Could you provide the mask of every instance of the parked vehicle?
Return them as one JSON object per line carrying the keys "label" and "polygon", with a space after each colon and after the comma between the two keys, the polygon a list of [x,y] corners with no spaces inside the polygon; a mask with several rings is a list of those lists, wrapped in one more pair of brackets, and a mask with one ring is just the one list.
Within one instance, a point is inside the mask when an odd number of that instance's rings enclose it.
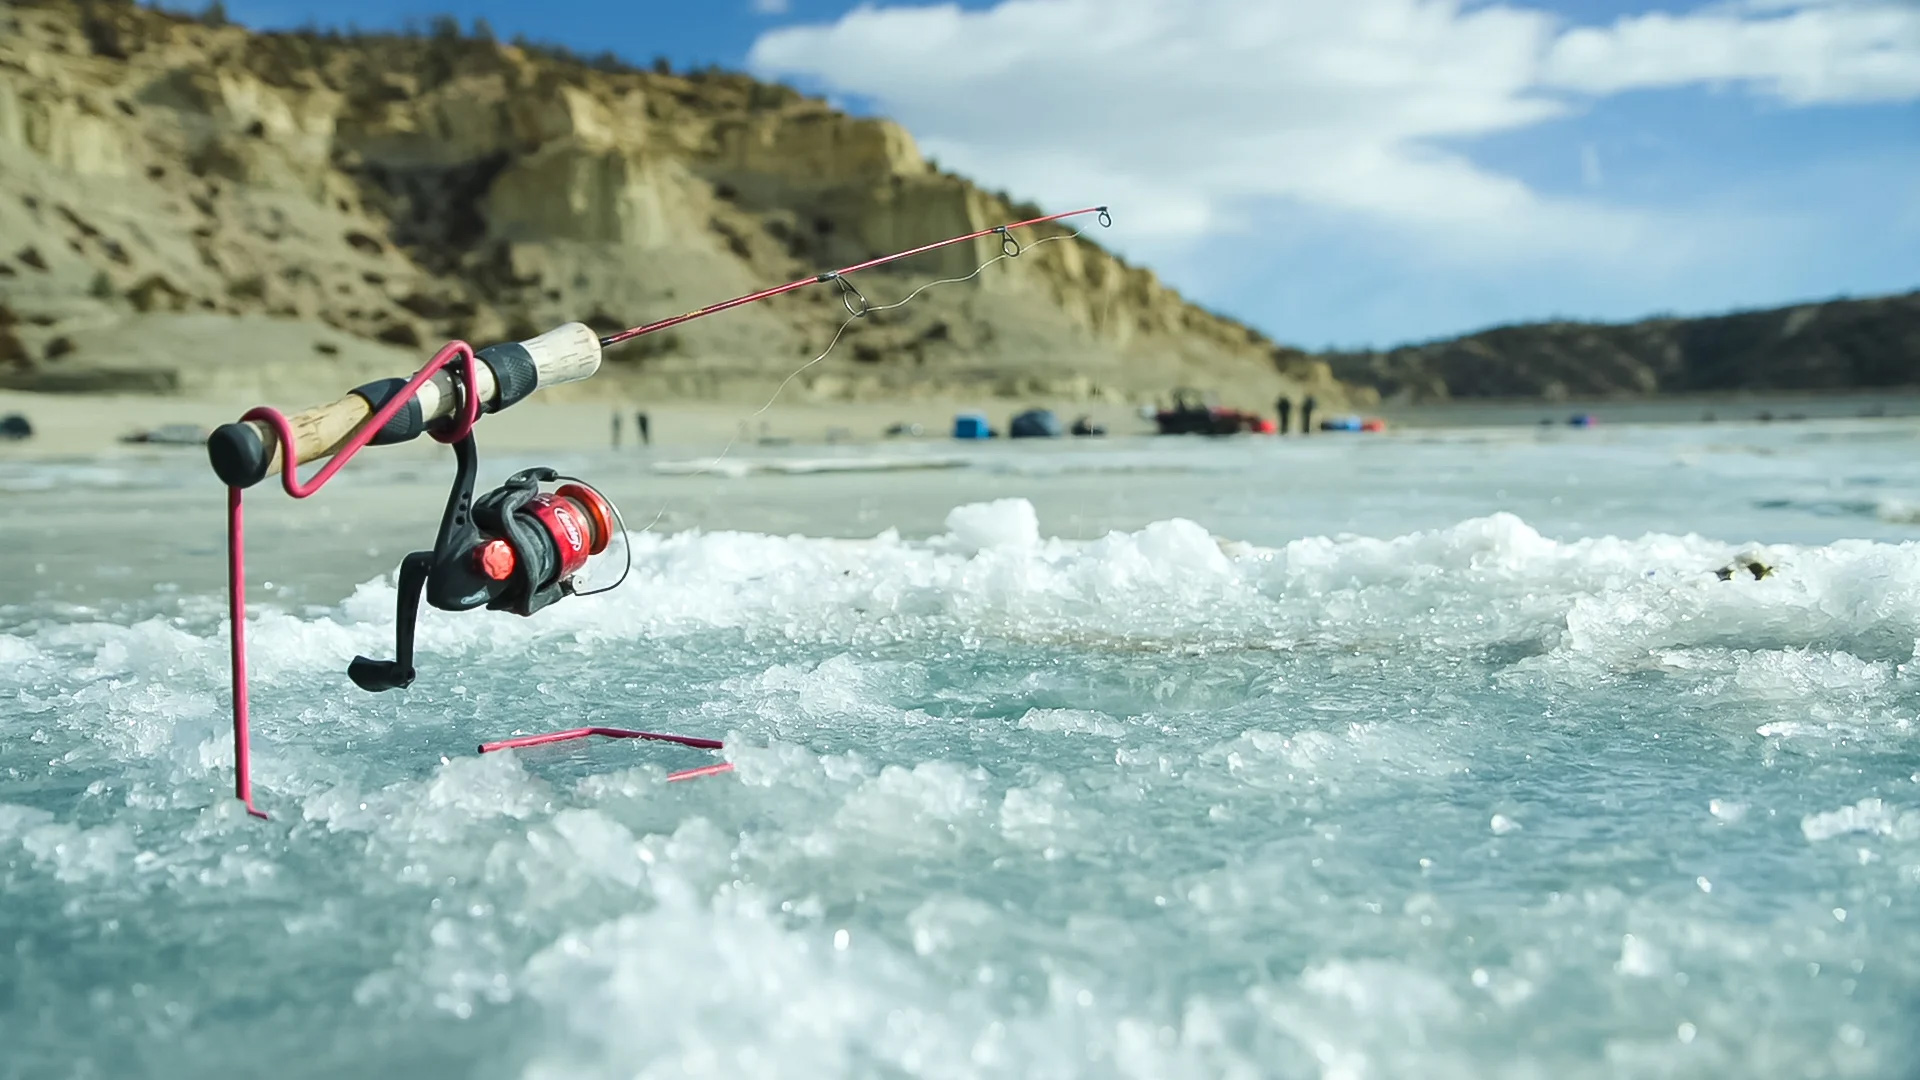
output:
{"label": "parked vehicle", "polygon": [[1273,425],[1256,414],[1212,404],[1204,400],[1197,392],[1187,388],[1174,390],[1172,408],[1159,410],[1153,415],[1160,434],[1172,435],[1187,434],[1227,435],[1245,432],[1273,431]]}

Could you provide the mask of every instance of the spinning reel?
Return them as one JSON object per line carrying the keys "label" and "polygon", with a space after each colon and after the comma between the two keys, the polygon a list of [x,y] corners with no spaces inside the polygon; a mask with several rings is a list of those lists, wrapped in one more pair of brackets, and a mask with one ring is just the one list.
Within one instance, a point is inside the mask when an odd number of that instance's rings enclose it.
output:
{"label": "spinning reel", "polygon": [[[458,468],[433,549],[408,553],[401,562],[398,582],[396,659],[382,661],[356,655],[347,672],[361,689],[376,692],[409,686],[414,679],[413,646],[420,596],[440,610],[459,611],[482,607],[528,616],[565,597],[606,592],[623,583],[631,568],[631,552],[624,545],[625,525],[615,505],[591,485],[548,468],[526,469],[511,476],[500,486],[474,499],[477,452],[471,434],[453,443]],[[622,539],[627,562],[617,580],[602,587],[582,587],[581,573],[591,558],[604,553],[617,533]],[[544,485],[561,485],[549,492]]]}

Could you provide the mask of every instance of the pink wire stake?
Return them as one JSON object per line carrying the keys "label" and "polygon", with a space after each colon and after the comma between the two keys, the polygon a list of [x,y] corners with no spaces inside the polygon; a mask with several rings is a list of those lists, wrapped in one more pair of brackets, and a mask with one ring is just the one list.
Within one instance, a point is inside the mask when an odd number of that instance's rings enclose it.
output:
{"label": "pink wire stake", "polygon": [[229,570],[232,670],[234,713],[233,717],[236,776],[236,795],[251,816],[267,820],[268,815],[253,805],[250,777],[250,745],[248,725],[248,690],[245,647],[244,544],[241,489],[230,486],[228,502],[229,532]]}
{"label": "pink wire stake", "polygon": [[[429,433],[442,444],[456,442],[470,434],[481,410],[476,389],[476,356],[467,342],[449,342],[396,394],[352,431],[326,464],[305,483],[298,481],[295,438],[287,419],[271,407],[256,408],[243,415],[242,421],[264,420],[273,430],[280,444],[283,487],[292,498],[304,499],[320,489],[400,411],[427,381],[456,358],[464,361],[460,375],[464,380],[461,410],[447,430]],[[253,804],[250,771],[249,708],[245,632],[245,555],[241,487],[229,487],[228,507],[229,587],[231,634],[234,751],[237,797],[244,803],[249,814],[264,820],[269,816]]]}
{"label": "pink wire stake", "polygon": [[[720,740],[666,733],[659,733],[608,727],[592,726],[527,736],[522,736],[481,744],[477,751],[483,754],[502,750],[534,747],[598,736],[619,739],[640,739],[667,742],[694,748],[716,750],[725,748]],[[671,773],[666,779],[673,781],[716,775],[732,771],[735,766],[730,761]]]}
{"label": "pink wire stake", "polygon": [[666,733],[658,733],[610,727],[591,726],[527,736],[522,736],[481,744],[477,750],[483,754],[501,750],[533,747],[597,736],[620,739],[642,739],[668,742],[700,749],[723,749],[723,744],[720,740]]}

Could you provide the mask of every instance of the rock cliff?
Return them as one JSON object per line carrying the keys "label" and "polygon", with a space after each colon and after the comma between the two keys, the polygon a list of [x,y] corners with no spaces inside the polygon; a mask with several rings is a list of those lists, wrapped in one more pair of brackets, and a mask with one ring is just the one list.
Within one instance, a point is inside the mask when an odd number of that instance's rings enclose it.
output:
{"label": "rock cliff", "polygon": [[[672,74],[493,40],[444,20],[422,35],[261,34],[108,0],[0,1],[0,386],[195,390],[254,386],[275,398],[417,363],[444,338],[495,341],[580,318],[607,332],[839,265],[1032,214],[928,163],[905,131],[886,120],[849,117],[790,89],[723,72]],[[1284,389],[1353,401],[1322,360],[1277,347],[1254,330],[1202,310],[1091,242],[1051,227],[1025,239],[1061,237],[860,324],[792,389],[801,398],[985,395],[1141,401],[1182,383],[1215,390],[1229,403],[1260,405]],[[611,382],[635,393],[710,396],[758,393],[824,348],[846,315],[837,294],[820,286],[640,340],[609,355]],[[875,304],[895,300],[931,278],[966,275],[999,250],[984,240],[856,279]]]}

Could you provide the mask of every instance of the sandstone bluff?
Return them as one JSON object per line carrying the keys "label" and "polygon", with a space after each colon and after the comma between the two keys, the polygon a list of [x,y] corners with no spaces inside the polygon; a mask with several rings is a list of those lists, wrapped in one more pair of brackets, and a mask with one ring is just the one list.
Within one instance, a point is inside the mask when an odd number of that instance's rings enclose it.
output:
{"label": "sandstone bluff", "polygon": [[[937,168],[894,123],[847,116],[788,88],[720,72],[677,74],[494,41],[445,21],[420,35],[263,34],[106,0],[0,2],[0,385],[48,390],[255,391],[278,400],[337,389],[343,379],[404,370],[449,336],[486,343],[581,318],[605,332],[856,260],[1025,216],[1030,210]],[[1202,310],[1089,241],[1056,241],[997,265],[971,284],[928,291],[907,308],[872,319],[789,391],[803,401],[962,395],[1138,402],[1183,384],[1216,390],[1226,402],[1261,406],[1282,390],[1362,403],[1318,359],[1278,347],[1250,328]],[[824,346],[845,313],[832,290],[820,287],[651,338],[610,354],[612,385],[634,393],[698,398],[758,394]],[[876,303],[898,298],[925,280],[968,273],[999,249],[983,240],[859,279]]]}

